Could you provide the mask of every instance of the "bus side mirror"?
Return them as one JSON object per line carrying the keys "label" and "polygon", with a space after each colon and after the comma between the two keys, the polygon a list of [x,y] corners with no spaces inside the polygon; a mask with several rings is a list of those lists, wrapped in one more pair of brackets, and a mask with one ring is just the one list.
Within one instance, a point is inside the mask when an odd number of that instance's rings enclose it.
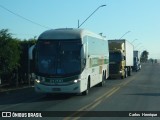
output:
{"label": "bus side mirror", "polygon": [[29,48],[28,52],[29,60],[33,60],[33,52],[35,48],[35,45],[33,45]]}
{"label": "bus side mirror", "polygon": [[84,45],[86,44],[82,45],[81,50],[81,59],[86,59],[86,45]]}
{"label": "bus side mirror", "polygon": [[84,68],[86,64],[86,45],[84,43],[81,48],[81,62],[82,68]]}
{"label": "bus side mirror", "polygon": [[81,69],[83,70],[85,68],[86,64],[86,60],[87,59],[83,58],[81,60]]}

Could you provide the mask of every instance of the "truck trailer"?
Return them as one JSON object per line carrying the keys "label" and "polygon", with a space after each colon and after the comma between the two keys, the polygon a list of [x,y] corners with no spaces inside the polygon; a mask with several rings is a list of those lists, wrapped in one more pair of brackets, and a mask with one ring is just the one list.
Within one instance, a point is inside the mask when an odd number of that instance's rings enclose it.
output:
{"label": "truck trailer", "polygon": [[134,50],[134,54],[133,52],[134,56],[134,63],[133,70],[137,72],[138,71],[141,69],[140,56],[140,51]]}
{"label": "truck trailer", "polygon": [[132,72],[133,62],[133,48],[134,48],[132,44],[126,40],[124,39],[118,39],[114,40],[108,40],[109,50],[109,74],[111,78],[117,78],[121,77],[122,79],[128,77],[126,76],[131,76]]}

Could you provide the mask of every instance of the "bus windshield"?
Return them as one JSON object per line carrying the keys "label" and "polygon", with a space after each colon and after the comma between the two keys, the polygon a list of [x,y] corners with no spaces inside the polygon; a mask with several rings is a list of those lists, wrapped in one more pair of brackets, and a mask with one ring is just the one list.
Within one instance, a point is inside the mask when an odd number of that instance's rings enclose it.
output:
{"label": "bus windshield", "polygon": [[57,41],[49,40],[51,41],[42,40],[44,41],[39,41],[37,44],[37,57],[36,61],[37,61],[36,69],[37,73],[42,75],[57,76],[65,76],[73,74],[73,75],[76,74],[80,73],[81,69],[81,61],[80,56],[81,46],[82,46],[80,42],[75,40],[69,41]]}

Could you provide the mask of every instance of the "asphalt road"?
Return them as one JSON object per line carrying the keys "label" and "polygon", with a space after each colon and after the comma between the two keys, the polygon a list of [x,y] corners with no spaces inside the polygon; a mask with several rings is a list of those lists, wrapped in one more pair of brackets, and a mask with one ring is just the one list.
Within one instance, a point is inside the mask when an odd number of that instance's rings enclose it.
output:
{"label": "asphalt road", "polygon": [[[133,120],[137,119],[144,120],[156,119],[160,119],[160,117],[153,118],[151,117],[133,117],[136,116],[142,116],[142,113],[146,113],[147,116],[156,115],[160,116],[160,64],[142,64],[142,70],[138,72],[134,72],[132,76],[122,80],[121,79],[107,80],[105,87],[94,87],[89,90],[89,95],[85,96],[79,95],[69,95],[63,94],[59,95],[55,95],[48,97],[42,94],[38,94],[34,92],[34,88],[28,88],[15,91],[14,92],[0,93],[0,112],[7,111],[16,111],[20,112],[25,113],[25,111],[35,112],[42,111],[50,111],[46,114],[57,117],[40,118],[43,119],[48,119],[55,120],[59,119],[67,120],[72,119],[76,120],[80,119],[89,120],[98,120],[102,119],[107,120]],[[57,113],[52,111],[64,111]],[[29,119],[27,118],[15,118],[18,119]],[[64,117],[58,117],[62,115]]]}

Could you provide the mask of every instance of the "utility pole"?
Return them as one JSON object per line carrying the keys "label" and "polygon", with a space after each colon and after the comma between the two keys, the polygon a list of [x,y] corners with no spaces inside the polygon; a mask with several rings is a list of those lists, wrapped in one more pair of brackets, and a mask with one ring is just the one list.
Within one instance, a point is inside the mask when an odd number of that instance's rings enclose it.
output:
{"label": "utility pole", "polygon": [[107,5],[102,5],[100,6],[91,13],[79,26],[79,19],[78,22],[78,28],[79,28],[92,16],[99,8],[104,7]]}
{"label": "utility pole", "polygon": [[131,32],[132,31],[128,31],[122,35],[119,39],[121,39],[127,34]]}

